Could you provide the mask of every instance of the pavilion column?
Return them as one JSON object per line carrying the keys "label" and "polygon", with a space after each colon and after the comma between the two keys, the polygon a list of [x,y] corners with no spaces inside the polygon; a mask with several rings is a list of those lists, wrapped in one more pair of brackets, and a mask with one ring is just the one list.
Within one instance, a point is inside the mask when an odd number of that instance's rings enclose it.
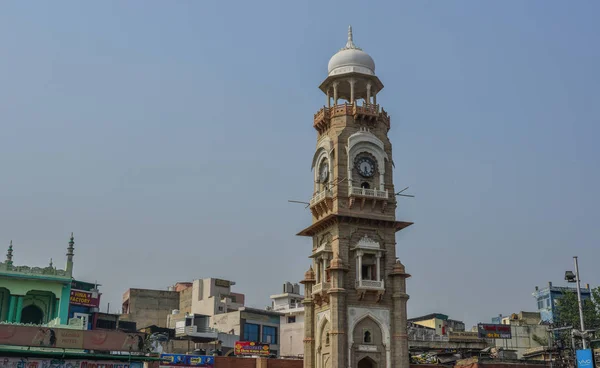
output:
{"label": "pavilion column", "polygon": [[7,317],[7,322],[14,322],[16,314],[17,295],[9,295],[9,309]]}
{"label": "pavilion column", "polygon": [[350,103],[353,104],[354,104],[354,86],[356,82],[357,81],[353,78],[351,78],[350,80],[349,78],[350,90]]}
{"label": "pavilion column", "polygon": [[335,81],[337,82],[333,82],[333,87],[334,97],[333,95],[334,102],[334,106],[337,106],[338,102],[338,86],[339,82]]}
{"label": "pavilion column", "polygon": [[367,83],[367,104],[371,104],[371,83],[369,83],[371,82]]}
{"label": "pavilion column", "polygon": [[362,281],[363,277],[362,272],[362,259],[363,253],[364,252],[360,251],[357,253],[358,259],[358,276],[359,282]]}
{"label": "pavilion column", "polygon": [[377,105],[377,100],[376,95],[377,97],[377,92],[374,92],[373,99],[373,104],[376,105]]}
{"label": "pavilion column", "polygon": [[15,297],[17,298],[17,302],[16,300],[16,306],[15,317],[14,322],[19,323],[21,322],[21,318],[23,305],[24,296],[20,295]]}
{"label": "pavilion column", "polygon": [[331,103],[330,88],[327,88],[327,94],[326,92],[327,102],[327,107],[329,108],[331,107]]}
{"label": "pavilion column", "polygon": [[323,283],[327,281],[326,270],[326,256],[322,256],[322,275],[323,273],[322,281]]}
{"label": "pavilion column", "polygon": [[381,254],[379,251],[376,256],[376,281],[381,281],[381,274],[380,269],[381,271]]}

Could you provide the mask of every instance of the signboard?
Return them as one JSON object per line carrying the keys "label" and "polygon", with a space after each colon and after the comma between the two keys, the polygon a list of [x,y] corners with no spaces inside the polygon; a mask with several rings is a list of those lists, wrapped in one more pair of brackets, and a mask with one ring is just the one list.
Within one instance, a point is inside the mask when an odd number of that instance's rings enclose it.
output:
{"label": "signboard", "polygon": [[163,360],[160,364],[160,368],[181,367],[214,367],[214,356],[194,355],[168,354],[161,354],[161,359]]}
{"label": "signboard", "polygon": [[459,332],[449,331],[448,334],[449,341],[476,341],[480,340],[480,339],[477,332]]}
{"label": "signboard", "polygon": [[70,304],[98,308],[100,304],[99,296],[94,297],[92,292],[82,290],[72,289],[70,295]]}
{"label": "signboard", "polygon": [[243,341],[236,341],[234,351],[236,355],[259,355],[266,356],[270,355],[270,348],[269,344],[265,344],[253,342]]}
{"label": "signboard", "polygon": [[593,368],[594,366],[594,362],[593,355],[591,349],[587,349],[583,350],[577,350],[576,353],[577,367],[580,368]]}
{"label": "signboard", "polygon": [[45,359],[17,357],[0,357],[0,366],[3,368],[40,368],[44,367],[53,368],[143,368],[143,362],[138,362],[105,361],[88,360],[84,359],[79,360]]}
{"label": "signboard", "polygon": [[377,352],[377,346],[375,345],[358,345],[358,351],[369,352]]}
{"label": "signboard", "polygon": [[230,283],[230,281],[219,279],[215,279],[215,286],[219,287],[223,287],[228,288],[231,286]]}
{"label": "signboard", "polygon": [[45,347],[56,348],[108,351],[139,352],[144,350],[144,334],[136,333],[127,333],[116,331],[84,330],[76,330],[40,327],[36,326],[4,325],[0,325],[0,345]]}
{"label": "signboard", "polygon": [[512,339],[511,325],[495,324],[478,324],[478,337],[485,339]]}

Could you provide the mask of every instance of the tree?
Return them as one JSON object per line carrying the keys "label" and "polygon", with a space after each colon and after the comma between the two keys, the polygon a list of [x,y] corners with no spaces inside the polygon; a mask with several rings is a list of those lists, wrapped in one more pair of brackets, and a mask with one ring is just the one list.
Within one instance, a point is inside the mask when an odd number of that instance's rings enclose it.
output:
{"label": "tree", "polygon": [[[580,320],[577,293],[574,291],[565,291],[560,299],[557,300],[555,323],[560,326],[572,326],[576,329],[580,329]],[[584,322],[586,330],[600,328],[600,287],[592,289],[592,299],[584,300],[583,303],[583,308]]]}
{"label": "tree", "polygon": [[[556,326],[572,326],[575,330],[580,330],[580,318],[579,313],[578,300],[576,291],[565,291],[561,298],[557,300],[554,321]],[[600,329],[600,286],[592,290],[592,299],[582,301],[583,309],[584,324],[586,330]],[[571,337],[569,332],[555,333],[555,339],[561,343],[565,347],[569,345]],[[596,332],[596,336],[600,335]]]}

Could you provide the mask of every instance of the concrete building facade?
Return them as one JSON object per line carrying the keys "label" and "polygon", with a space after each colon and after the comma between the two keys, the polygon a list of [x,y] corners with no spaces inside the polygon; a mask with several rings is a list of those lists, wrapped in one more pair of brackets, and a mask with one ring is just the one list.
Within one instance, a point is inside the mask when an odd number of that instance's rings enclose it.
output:
{"label": "concrete building facade", "polygon": [[312,237],[312,263],[302,282],[305,287],[305,311],[304,368],[386,367],[405,368],[409,367],[406,309],[407,298],[405,281],[409,276],[396,256],[396,232],[410,226],[410,222],[396,221],[396,200],[393,179],[392,145],[388,137],[390,117],[377,103],[377,98],[384,86],[375,73],[375,64],[372,58],[354,44],[351,27],[346,45],[329,60],[327,79],[321,83],[320,88],[326,96],[326,105],[314,115],[313,126],[317,132],[317,143],[312,162],[314,173],[314,193],[309,203],[313,223],[297,235]]}
{"label": "concrete building facade", "polygon": [[502,324],[511,325],[511,339],[494,339],[492,345],[496,347],[514,351],[519,359],[523,358],[526,353],[532,349],[548,345],[549,336],[548,325],[540,324],[541,318],[539,312],[525,312],[521,312],[512,314],[508,317],[502,318]]}
{"label": "concrete building facade", "polygon": [[122,313],[119,319],[126,321],[136,322],[138,330],[139,329],[151,326],[155,326],[164,328],[167,327],[167,317],[174,310],[179,309],[179,293],[175,291],[130,288],[123,295]]}
{"label": "concrete building facade", "polygon": [[424,316],[408,319],[408,321],[424,327],[427,327],[435,330],[436,335],[441,336],[446,336],[450,332],[465,332],[465,326],[464,322],[450,319],[447,315],[439,313],[433,313]]}
{"label": "concrete building facade", "polygon": [[226,334],[239,336],[241,341],[246,341],[264,343],[270,345],[270,351],[272,355],[278,355],[280,352],[279,339],[280,321],[281,313],[273,311],[264,310],[245,307],[241,307],[239,310],[232,312],[219,314],[215,315],[211,318],[213,327],[220,332]]}
{"label": "concrete building facade", "polygon": [[304,305],[302,304],[304,296],[300,294],[300,287],[297,283],[293,285],[287,281],[283,286],[282,294],[271,295],[272,305],[271,309],[277,312],[281,313],[280,320],[280,356],[285,357],[301,357],[304,353]]}

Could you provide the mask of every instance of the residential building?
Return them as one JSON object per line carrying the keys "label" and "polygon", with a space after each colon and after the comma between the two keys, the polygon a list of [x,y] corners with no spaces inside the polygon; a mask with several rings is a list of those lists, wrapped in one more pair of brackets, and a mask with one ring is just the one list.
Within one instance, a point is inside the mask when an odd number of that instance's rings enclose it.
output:
{"label": "residential building", "polygon": [[446,336],[450,332],[465,332],[465,326],[464,322],[455,320],[449,319],[447,315],[439,313],[433,313],[424,316],[413,318],[408,319],[408,321],[413,323],[419,325],[430,328],[435,330],[436,335],[441,336]]}
{"label": "residential building", "polygon": [[534,349],[548,344],[549,333],[546,325],[540,323],[541,317],[539,312],[522,312],[512,314],[508,317],[504,317],[501,324],[510,325],[511,335],[511,339],[493,339],[491,345],[497,348],[503,348],[509,350],[514,351],[519,359],[523,358],[526,353]]}
{"label": "residential building", "polygon": [[67,247],[67,258],[65,270],[55,267],[51,258],[48,266],[44,267],[16,266],[13,262],[13,245],[11,240],[4,262],[0,262],[0,322],[23,323],[40,325],[50,323],[67,325],[69,317],[70,296],[73,272],[74,244],[74,238],[72,234]]}
{"label": "residential building", "polygon": [[241,341],[246,341],[264,343],[270,345],[270,352],[274,355],[279,355],[280,351],[279,339],[280,321],[282,313],[278,312],[245,307],[241,307],[238,311],[214,315],[211,319],[212,323],[212,327],[225,334],[236,335],[240,337]]}
{"label": "residential building", "polygon": [[[550,281],[547,287],[541,288],[535,287],[535,291],[532,295],[536,299],[538,312],[540,313],[542,321],[548,323],[554,323],[557,316],[557,307],[561,298],[563,297],[565,293],[576,293],[576,287],[570,287],[554,286]],[[584,287],[580,288],[582,300],[586,300],[591,299],[591,290],[589,284]]]}
{"label": "residential building", "polygon": [[301,301],[305,298],[300,293],[300,285],[287,282],[283,284],[282,294],[271,295],[272,305],[271,309],[281,313],[280,320],[279,347],[280,357],[298,357],[304,355],[304,306]]}
{"label": "residential building", "polygon": [[123,295],[122,313],[119,318],[124,321],[135,322],[138,329],[151,326],[162,327],[167,327],[167,317],[174,310],[179,309],[180,300],[179,299],[179,292],[175,291],[130,288]]}
{"label": "residential building", "polygon": [[98,318],[93,315],[99,312],[101,294],[98,289],[99,284],[73,280],[71,283],[69,310],[69,318],[77,318],[82,319],[84,329],[93,329],[95,324],[94,320]]}
{"label": "residential building", "polygon": [[[191,293],[187,294],[191,298],[190,313],[211,316],[218,314],[226,313],[236,311],[245,304],[245,298],[244,294],[231,292],[231,288],[236,282],[227,280],[212,278],[206,278],[193,281]],[[182,307],[181,311],[187,309]]]}
{"label": "residential building", "polygon": [[397,256],[396,232],[408,227],[413,223],[396,220],[397,202],[394,194],[392,145],[388,132],[391,127],[390,117],[376,101],[384,86],[375,73],[375,63],[369,55],[354,44],[352,31],[350,27],[346,46],[330,57],[326,79],[319,86],[326,99],[326,105],[314,114],[312,124],[317,133],[316,146],[312,160],[313,178],[313,196],[309,201],[312,223],[298,234],[312,239],[311,259],[312,263],[302,282],[305,287],[305,322],[304,367],[360,368],[384,367],[409,368],[406,311],[406,279],[410,277]]}

